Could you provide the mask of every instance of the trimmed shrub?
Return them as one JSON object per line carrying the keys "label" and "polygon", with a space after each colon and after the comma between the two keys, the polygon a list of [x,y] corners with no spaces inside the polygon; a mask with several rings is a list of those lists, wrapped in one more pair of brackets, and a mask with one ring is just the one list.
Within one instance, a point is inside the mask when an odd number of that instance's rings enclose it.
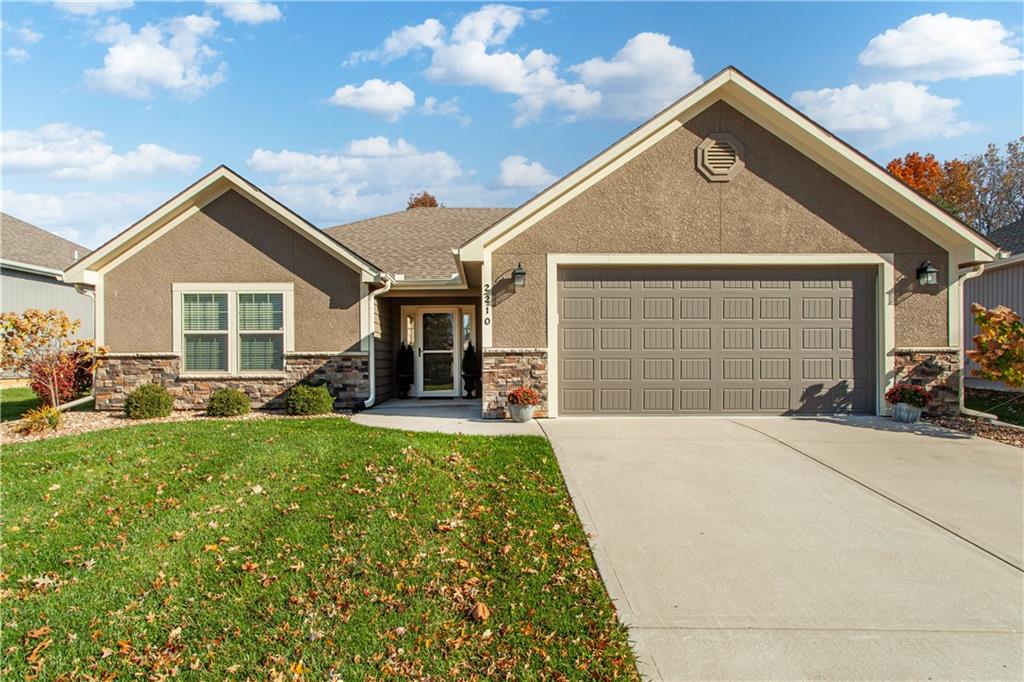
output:
{"label": "trimmed shrub", "polygon": [[227,388],[215,390],[211,395],[206,410],[206,415],[214,417],[225,417],[236,416],[249,413],[251,409],[250,401],[246,394],[239,390]]}
{"label": "trimmed shrub", "polygon": [[315,386],[300,384],[295,386],[289,391],[285,403],[286,413],[290,415],[309,415],[332,413],[334,400],[325,384]]}
{"label": "trimmed shrub", "polygon": [[167,416],[171,414],[174,404],[174,398],[163,386],[156,384],[146,384],[136,389],[127,395],[125,403],[125,413],[129,419],[147,419]]}
{"label": "trimmed shrub", "polygon": [[25,413],[19,426],[21,432],[30,434],[39,433],[48,430],[57,430],[63,423],[63,413],[50,405],[44,405]]}

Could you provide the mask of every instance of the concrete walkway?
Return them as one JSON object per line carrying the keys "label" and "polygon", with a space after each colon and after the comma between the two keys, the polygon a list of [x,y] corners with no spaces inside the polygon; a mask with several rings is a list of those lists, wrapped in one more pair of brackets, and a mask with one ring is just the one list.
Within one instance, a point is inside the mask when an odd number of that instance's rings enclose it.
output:
{"label": "concrete walkway", "polygon": [[352,416],[353,422],[369,426],[392,428],[411,431],[428,431],[448,433],[461,433],[471,435],[544,435],[537,421],[521,424],[505,420],[485,420],[481,418],[481,405],[479,400],[439,399],[410,399],[389,401]]}
{"label": "concrete walkway", "polygon": [[1021,680],[1024,579],[1021,569],[1024,450],[927,426],[908,427],[877,418],[821,419],[731,419],[558,419],[541,423],[555,448],[576,507],[589,533],[600,570],[635,643],[644,676],[669,680],[835,679],[952,679]]}

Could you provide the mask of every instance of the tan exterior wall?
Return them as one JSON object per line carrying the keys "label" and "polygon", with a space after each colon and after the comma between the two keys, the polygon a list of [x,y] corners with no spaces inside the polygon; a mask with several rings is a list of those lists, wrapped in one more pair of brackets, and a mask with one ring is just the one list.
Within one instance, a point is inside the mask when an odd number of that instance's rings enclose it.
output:
{"label": "tan exterior wall", "polygon": [[295,352],[359,351],[361,322],[359,316],[360,274],[233,190],[209,203],[206,207],[106,274],[103,282],[105,343],[113,353],[167,352],[172,350],[172,283],[207,282],[292,282],[294,286]]}
{"label": "tan exterior wall", "polygon": [[[719,102],[496,251],[492,256],[493,316],[492,348],[546,347],[546,253],[815,253],[866,252],[895,254],[896,345],[901,346],[944,346],[948,344],[947,294],[943,285],[921,290],[916,283],[916,267],[927,258],[939,269],[939,282],[947,280],[948,260],[946,251],[723,102]],[[709,183],[695,168],[695,148],[711,132],[731,132],[745,147],[745,168],[730,182]],[[510,273],[520,261],[528,272],[528,286],[513,294]]]}

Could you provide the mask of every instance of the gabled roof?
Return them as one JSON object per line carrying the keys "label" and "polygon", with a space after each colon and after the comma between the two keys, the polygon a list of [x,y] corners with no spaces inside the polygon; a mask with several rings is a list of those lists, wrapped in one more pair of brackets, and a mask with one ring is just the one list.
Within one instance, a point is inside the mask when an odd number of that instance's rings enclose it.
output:
{"label": "gabled roof", "polygon": [[235,190],[302,235],[363,275],[363,281],[373,281],[380,277],[380,269],[322,231],[226,166],[221,165],[166,202],[148,215],[110,240],[65,271],[64,278],[68,282],[95,284],[96,273],[113,265],[145,245],[227,191]]}
{"label": "gabled roof", "polygon": [[1004,250],[1014,255],[1020,254],[1024,253],[1024,217],[1012,223],[1006,225],[989,233],[988,238]]}
{"label": "gabled roof", "polygon": [[0,213],[0,262],[9,267],[31,271],[40,271],[55,275],[89,253],[89,249],[5,213]]}
{"label": "gabled roof", "polygon": [[998,250],[991,242],[902,183],[877,164],[733,67],[727,67],[623,138],[462,245],[459,252],[463,261],[482,261],[485,254],[501,246],[683,125],[715,102],[724,101],[888,211],[956,255],[959,263],[990,262]]}
{"label": "gabled roof", "polygon": [[475,208],[419,207],[324,229],[326,233],[352,250],[371,260],[392,276],[402,275],[406,279],[426,279],[447,280],[460,271],[453,252],[465,241],[513,210],[509,208]]}

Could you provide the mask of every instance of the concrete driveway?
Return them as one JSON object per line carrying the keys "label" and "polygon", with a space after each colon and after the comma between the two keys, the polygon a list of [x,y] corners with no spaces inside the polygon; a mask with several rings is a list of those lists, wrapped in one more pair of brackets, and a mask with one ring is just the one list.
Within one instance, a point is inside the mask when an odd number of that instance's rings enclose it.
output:
{"label": "concrete driveway", "polygon": [[560,419],[541,423],[554,446],[575,503],[589,533],[602,576],[635,643],[643,674],[653,679],[748,680],[755,679],[1020,680],[1024,676],[1022,538],[1024,450],[927,426],[906,427],[881,418],[840,419],[735,418],[731,419]]}

